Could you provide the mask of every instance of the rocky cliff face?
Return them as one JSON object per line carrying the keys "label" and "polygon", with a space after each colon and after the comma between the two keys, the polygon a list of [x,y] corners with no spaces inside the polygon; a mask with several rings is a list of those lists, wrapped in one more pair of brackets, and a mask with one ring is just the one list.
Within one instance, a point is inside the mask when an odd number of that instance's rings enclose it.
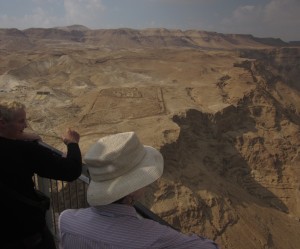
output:
{"label": "rocky cliff face", "polygon": [[30,128],[38,132],[47,143],[64,150],[59,137],[64,128],[71,126],[80,132],[82,153],[100,137],[113,133],[132,130],[136,131],[144,143],[159,148],[165,158],[165,170],[162,178],[150,188],[143,203],[174,226],[186,233],[193,232],[216,240],[222,248],[238,249],[299,248],[300,212],[299,178],[300,174],[300,128],[299,57],[300,49],[276,40],[260,40],[251,36],[229,35],[197,31],[173,31],[162,29],[143,30],[139,31],[130,29],[93,31],[82,28],[61,29],[1,30],[0,99],[15,99],[25,102],[28,107]]}

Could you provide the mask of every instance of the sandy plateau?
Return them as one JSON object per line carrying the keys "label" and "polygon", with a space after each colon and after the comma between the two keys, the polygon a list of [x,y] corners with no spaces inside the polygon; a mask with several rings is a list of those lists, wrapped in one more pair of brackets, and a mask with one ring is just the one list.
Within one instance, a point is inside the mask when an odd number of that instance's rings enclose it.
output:
{"label": "sandy plateau", "polygon": [[80,145],[84,154],[89,147],[101,137],[113,133],[135,130],[143,142],[160,150],[165,160],[165,170],[162,178],[150,188],[143,203],[162,218],[185,233],[193,232],[217,241],[222,249],[298,249],[300,244],[300,62],[300,47],[281,43],[276,40],[261,40],[248,36],[226,36],[222,34],[191,31],[184,33],[178,31],[158,30],[137,31],[125,29],[94,31],[73,26],[73,29],[34,29],[19,31],[14,29],[0,30],[0,98],[17,100],[26,103],[30,128],[39,133],[44,141],[59,149],[65,150],[59,136],[68,126],[78,130],[81,135]]}

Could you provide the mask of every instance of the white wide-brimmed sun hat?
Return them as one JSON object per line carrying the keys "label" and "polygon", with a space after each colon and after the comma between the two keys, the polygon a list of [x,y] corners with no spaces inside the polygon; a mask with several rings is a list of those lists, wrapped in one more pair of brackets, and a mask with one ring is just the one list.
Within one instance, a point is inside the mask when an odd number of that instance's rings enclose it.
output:
{"label": "white wide-brimmed sun hat", "polygon": [[93,145],[90,148],[84,156],[84,161],[87,165],[91,179],[87,192],[87,201],[90,206],[105,205],[116,201],[129,194],[154,182],[162,175],[164,162],[161,153],[153,147],[144,145],[140,141],[136,134],[133,132],[123,132],[101,138]]}

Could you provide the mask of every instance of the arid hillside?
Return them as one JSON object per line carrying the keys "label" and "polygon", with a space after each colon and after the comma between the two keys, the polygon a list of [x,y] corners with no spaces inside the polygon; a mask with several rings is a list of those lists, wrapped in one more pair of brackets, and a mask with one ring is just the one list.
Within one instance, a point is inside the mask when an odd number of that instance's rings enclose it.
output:
{"label": "arid hillside", "polygon": [[84,154],[91,144],[107,134],[135,130],[143,142],[159,149],[165,158],[165,169],[162,179],[151,186],[143,203],[168,222],[185,233],[193,232],[217,241],[222,249],[298,249],[300,244],[300,62],[300,47],[277,39],[262,39],[247,35],[230,35],[193,30],[186,31],[160,29],[138,30],[125,29],[107,30],[91,30],[81,26],[74,26],[65,28],[20,30],[14,29],[0,29],[0,99],[16,99],[27,104],[30,128],[39,133],[47,143],[64,150],[60,135],[68,126],[77,129],[81,135],[80,145]]}

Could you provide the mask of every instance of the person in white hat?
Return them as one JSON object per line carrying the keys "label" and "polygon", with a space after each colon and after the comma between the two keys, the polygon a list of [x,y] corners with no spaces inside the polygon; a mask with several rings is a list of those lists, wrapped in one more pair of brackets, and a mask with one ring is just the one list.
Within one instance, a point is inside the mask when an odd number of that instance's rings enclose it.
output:
{"label": "person in white hat", "polygon": [[104,137],[100,139],[89,149],[83,159],[87,165],[91,179],[87,192],[87,200],[90,207],[78,209],[67,209],[60,214],[58,223],[60,240],[60,245],[61,249],[108,248],[114,249],[127,248],[133,249],[138,248],[142,249],[147,248],[186,248],[218,249],[216,243],[211,240],[194,235],[189,236],[181,233],[169,227],[152,220],[140,217],[136,211],[133,205],[143,194],[144,187],[152,183],[162,176],[164,163],[162,155],[159,151],[152,147],[141,144],[141,143],[135,132],[125,132]]}

